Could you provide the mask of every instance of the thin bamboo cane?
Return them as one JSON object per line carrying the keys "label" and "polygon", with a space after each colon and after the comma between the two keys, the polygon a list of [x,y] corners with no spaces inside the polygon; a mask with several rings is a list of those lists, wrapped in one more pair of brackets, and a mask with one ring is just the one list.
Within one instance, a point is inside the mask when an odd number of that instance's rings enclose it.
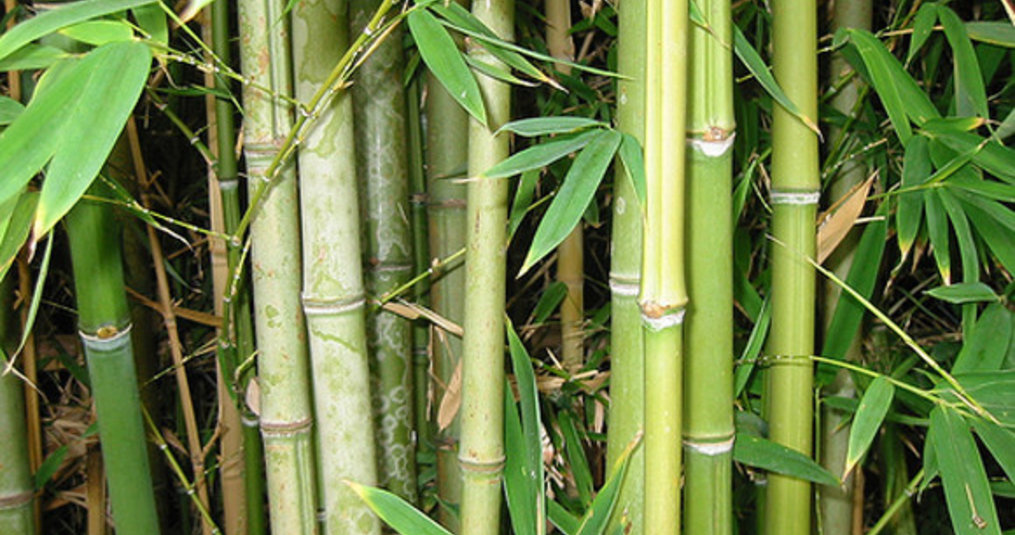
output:
{"label": "thin bamboo cane", "polygon": [[[103,450],[103,456],[114,520],[121,533],[159,533],[159,527],[146,446],[147,442],[142,420],[132,348],[130,316],[124,289],[119,237],[109,206],[83,200],[78,203],[65,218],[70,246],[78,308],[78,326],[84,348]],[[89,193],[103,195],[98,186],[93,186]]]}
{"label": "thin bamboo cane", "polygon": [[708,0],[698,4],[710,28],[693,27],[690,45],[690,72],[688,134],[688,291],[691,304],[686,318],[685,403],[684,443],[685,447],[685,531],[696,534],[730,534],[733,529],[732,492],[733,398],[733,294],[732,150],[734,133],[732,46],[730,4],[728,0]]}
{"label": "thin bamboo cane", "polygon": [[[379,533],[379,524],[368,508],[342,480],[349,480],[368,485],[377,484],[377,459],[373,442],[374,426],[372,421],[363,277],[360,267],[360,228],[352,101],[350,93],[343,91],[326,107],[299,151],[304,242],[303,303],[307,317],[315,395],[320,485],[325,534],[354,534]],[[308,0],[297,5],[293,13],[293,39],[297,98],[304,100],[313,96],[348,46],[348,4],[343,0]]]}
{"label": "thin bamboo cane", "polygon": [[[283,165],[269,185],[262,184],[292,128],[290,109],[263,92],[245,84],[243,93],[246,116],[243,127],[250,197],[260,199],[251,225],[253,283],[261,401],[260,425],[263,439],[272,532],[297,535],[316,532],[315,472],[312,447],[312,413],[304,323],[300,300],[300,239],[296,185],[292,162]],[[239,5],[241,67],[246,77],[280,95],[290,95],[288,30],[282,3],[244,0]]]}
{"label": "thin bamboo cane", "polygon": [[647,5],[645,148],[647,198],[640,300],[645,336],[645,532],[661,535],[680,533],[681,426],[682,384],[681,380],[683,319],[687,297],[684,279],[684,204],[687,46],[688,38],[688,7],[686,1],[650,0]]}
{"label": "thin bamboo cane", "polygon": [[[433,258],[445,258],[466,247],[466,185],[460,181],[467,168],[468,140],[468,117],[463,108],[457,103],[432,74],[428,73],[425,104],[426,126],[426,158],[430,250]],[[437,491],[440,501],[456,509],[460,503],[462,482],[457,457],[460,418],[456,415],[446,428],[434,427],[433,438],[437,453]],[[458,261],[446,268],[431,284],[430,300],[434,311],[461,326],[464,317],[464,297],[465,271],[463,261]],[[460,338],[434,328],[432,345],[432,364],[435,377],[432,404],[436,416],[462,356],[462,342]],[[457,534],[458,516],[448,507],[440,507],[438,514],[441,524]]]}
{"label": "thin bamboo cane", "polygon": [[[611,249],[610,288],[611,292],[611,349],[610,406],[607,447],[607,466],[614,466],[617,459],[634,437],[643,429],[644,409],[644,339],[641,332],[641,318],[637,298],[641,277],[642,233],[642,212],[636,192],[621,167],[615,176]],[[620,130],[635,137],[640,142],[644,142],[644,91],[646,17],[644,0],[625,0],[619,5],[618,70],[622,77],[618,82],[617,117]],[[633,454],[613,515],[611,533],[620,522],[631,524],[629,533],[643,534],[644,449],[639,447]]]}
{"label": "thin bamboo cane", "polygon": [[[357,172],[360,181],[361,213],[364,220],[366,283],[370,295],[379,295],[400,286],[412,276],[413,264],[409,200],[403,57],[402,46],[403,27],[399,26],[391,31],[356,71],[352,92],[354,103]],[[369,315],[368,322],[372,380],[376,387],[374,391],[375,414],[380,464],[379,484],[411,502],[415,502],[417,494],[413,415],[412,354],[412,326],[409,321],[389,311],[375,310]],[[350,4],[350,20],[352,31],[359,32],[368,24],[382,0],[362,0]]]}
{"label": "thin bamboo cane", "polygon": [[[771,234],[776,242],[771,247],[771,286],[772,318],[767,350],[772,367],[768,370],[766,399],[770,439],[809,456],[812,449],[813,378],[810,357],[814,348],[815,308],[815,280],[813,268],[802,257],[813,257],[815,250],[815,218],[819,192],[818,137],[805,124],[781,108],[773,109],[773,143],[771,203],[773,207]],[[816,5],[812,0],[778,0],[773,2],[773,64],[775,77],[788,96],[805,116],[817,121]],[[764,525],[766,534],[807,533],[811,526],[811,491],[809,482],[771,472],[767,479]]]}
{"label": "thin bamboo cane", "polygon": [[[581,220],[558,247],[556,279],[566,285],[567,293],[561,304],[562,366],[571,373],[577,373],[584,364],[582,323],[584,318],[584,304],[583,293],[584,279],[583,234],[582,224]],[[547,49],[553,57],[574,61],[574,44],[569,32],[571,25],[571,0],[547,0],[545,4]],[[556,63],[555,68],[562,73],[568,74],[571,70],[570,66]]]}
{"label": "thin bamboo cane", "polygon": [[[461,533],[472,535],[491,535],[499,533],[501,502],[501,482],[504,460],[503,427],[505,270],[506,260],[507,181],[483,179],[470,181],[467,186],[467,237],[462,385],[460,465],[463,475],[461,515]],[[510,118],[510,86],[488,77],[480,77],[479,82],[486,106],[489,126],[470,118],[468,163],[469,175],[476,176],[508,156],[508,136],[492,134]],[[491,0],[472,4],[472,13],[503,40],[513,40],[514,0]],[[496,65],[501,64],[485,49],[473,46],[468,53],[477,60]]]}
{"label": "thin bamboo cane", "polygon": [[[32,471],[30,464],[24,397],[21,379],[14,373],[0,374],[0,436],[4,437],[4,443],[0,450],[0,533],[12,535],[34,535],[36,528]],[[0,283],[0,350],[0,366],[6,366],[16,344],[15,338],[20,322],[13,305],[15,277],[10,272]]]}
{"label": "thin bamboo cane", "polygon": [[[819,498],[819,524],[826,535],[849,535],[853,533],[854,486],[852,473],[847,476],[839,487],[821,486]],[[823,406],[821,417],[821,464],[833,474],[841,474],[845,466],[850,428],[846,413]],[[859,28],[870,29],[873,6],[871,0],[858,0],[849,2],[834,2],[833,26],[837,28]],[[867,170],[860,160],[852,160],[845,163],[827,188],[830,202],[842,198],[851,188],[864,180]],[[851,232],[828,258],[824,264],[843,280],[849,271],[859,236],[858,232]],[[852,114],[858,99],[858,84],[855,78],[841,87],[831,101],[832,106],[847,116]],[[832,384],[825,387],[823,394],[827,396],[855,397],[855,387],[847,370],[839,370]],[[826,280],[823,286],[824,297],[823,302],[824,329],[826,333],[841,293],[840,287]],[[832,82],[850,73],[849,64],[841,54],[835,54],[829,62]],[[847,360],[858,361],[860,356],[860,336],[857,332],[845,356]],[[837,128],[829,128],[829,139],[835,140],[844,134]]]}

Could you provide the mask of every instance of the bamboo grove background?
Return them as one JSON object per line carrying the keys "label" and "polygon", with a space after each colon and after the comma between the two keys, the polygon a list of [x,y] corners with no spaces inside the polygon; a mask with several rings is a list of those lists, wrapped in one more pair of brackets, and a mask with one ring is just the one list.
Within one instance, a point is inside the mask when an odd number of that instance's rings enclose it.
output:
{"label": "bamboo grove background", "polygon": [[1012,150],[1015,11],[1007,1],[493,0],[479,2],[366,0],[218,1],[93,0],[48,4],[5,1],[0,38],[0,324],[4,370],[0,382],[0,533],[416,534],[1009,533],[1015,529],[1015,283],[1015,154]]}

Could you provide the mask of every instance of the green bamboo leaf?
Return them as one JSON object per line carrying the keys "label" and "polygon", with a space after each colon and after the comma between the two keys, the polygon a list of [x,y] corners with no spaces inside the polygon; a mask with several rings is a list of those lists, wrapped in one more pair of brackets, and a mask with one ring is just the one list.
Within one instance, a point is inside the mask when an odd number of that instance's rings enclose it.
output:
{"label": "green bamboo leaf", "polygon": [[968,424],[962,416],[948,407],[939,404],[930,413],[931,424],[928,439],[932,444],[936,455],[952,526],[957,535],[1001,534],[1001,530],[986,474]]}
{"label": "green bamboo leaf", "polygon": [[630,180],[638,198],[640,205],[644,206],[646,201],[647,191],[643,149],[635,137],[624,132],[619,151],[619,155],[625,172],[625,176]]}
{"label": "green bamboo leaf", "polygon": [[798,119],[811,130],[821,136],[820,130],[813,118],[805,116],[789,98],[781,88],[759,54],[747,39],[740,28],[735,23],[732,27],[734,35],[734,50],[736,55],[770,96],[789,113]]}
{"label": "green bamboo leaf", "polygon": [[978,59],[962,22],[954,12],[945,5],[937,5],[938,17],[944,28],[945,35],[952,49],[954,57],[954,83],[956,111],[959,115],[966,116],[978,115],[983,118],[989,117],[986,93]]}
{"label": "green bamboo leaf", "polygon": [[552,117],[539,117],[516,120],[506,123],[494,133],[498,134],[506,131],[525,137],[536,137],[546,135],[563,134],[576,132],[580,130],[592,128],[609,128],[606,123],[589,118],[572,116],[556,116]]}
{"label": "green bamboo leaf", "polygon": [[113,42],[128,41],[133,38],[133,29],[124,20],[94,20],[76,24],[61,29],[59,33],[73,39],[90,45],[97,46]]}
{"label": "green bamboo leaf", "polygon": [[43,489],[48,481],[54,476],[62,464],[69,450],[68,444],[64,444],[53,451],[46,457],[38,468],[34,476],[34,486],[37,491]]}
{"label": "green bamboo leaf", "polygon": [[40,171],[56,150],[59,136],[51,134],[61,131],[67,117],[67,110],[82,90],[89,77],[89,70],[82,68],[78,60],[67,60],[46,71],[40,80],[33,97],[24,111],[0,136],[0,169],[4,169],[4,179],[0,181],[0,203],[20,193],[29,180]]}
{"label": "green bamboo leaf", "polygon": [[568,464],[571,468],[580,502],[586,507],[592,507],[594,483],[589,465],[579,433],[573,418],[568,410],[563,410],[558,415],[558,423],[564,439],[565,453]]}
{"label": "green bamboo leaf", "polygon": [[526,213],[530,210],[535,187],[538,182],[540,172],[539,169],[532,169],[522,173],[512,203],[509,219],[509,238],[513,236],[523,220]]}
{"label": "green bamboo leaf", "polygon": [[13,206],[8,218],[6,219],[0,243],[0,280],[5,275],[28,237],[38,200],[38,192],[24,192],[19,197],[11,199]]}
{"label": "green bamboo leaf", "polygon": [[1010,481],[1015,483],[1015,431],[1003,427],[995,423],[980,419],[971,419],[970,421],[976,433],[998,463]]}
{"label": "green bamboo leaf", "polygon": [[[949,187],[959,189],[955,193],[959,198],[979,197],[992,199],[1010,203],[1015,203],[1015,189],[1009,185],[994,181],[986,180],[966,175],[961,175],[952,179],[949,183]],[[967,192],[972,195],[966,195]]]}
{"label": "green bamboo leaf", "polygon": [[638,434],[625,448],[612,467],[606,481],[593,501],[591,506],[584,514],[578,529],[574,531],[574,535],[599,535],[603,534],[613,510],[633,452],[639,444],[641,439],[641,434]]}
{"label": "green bamboo leaf", "polygon": [[581,519],[571,513],[554,500],[549,500],[547,503],[548,518],[555,527],[565,535],[574,535],[580,527]]}
{"label": "green bamboo leaf", "polygon": [[350,486],[379,517],[401,535],[452,535],[451,533],[401,498],[385,490],[361,485],[347,480],[346,484]]}
{"label": "green bamboo leaf", "polygon": [[532,312],[532,324],[537,325],[545,322],[556,309],[567,295],[568,291],[567,285],[560,281],[555,281],[544,290],[540,298]]}
{"label": "green bamboo leaf", "polygon": [[1015,25],[1008,22],[1000,21],[974,21],[965,23],[966,32],[971,39],[997,46],[1012,48],[1015,47]]}
{"label": "green bamboo leaf", "polygon": [[562,136],[530,147],[503,160],[481,174],[481,177],[490,179],[507,177],[528,171],[540,169],[555,161],[581,149],[600,136],[601,131],[593,130],[570,136]]}
{"label": "green bamboo leaf", "polygon": [[886,376],[878,375],[871,383],[861,399],[850,430],[846,461],[842,479],[844,479],[865,454],[881,426],[894,398],[894,387]]}
{"label": "green bamboo leaf", "polygon": [[533,535],[536,522],[535,500],[530,499],[537,493],[526,467],[528,456],[526,439],[514,400],[510,384],[505,384],[504,395],[504,445],[506,453],[503,474],[504,492],[513,529],[518,535]]}
{"label": "green bamboo leaf", "polygon": [[739,397],[746,386],[763,347],[768,334],[771,316],[770,299],[766,298],[762,303],[758,318],[753,327],[747,343],[743,350],[734,375],[734,398]]}
{"label": "green bamboo leaf", "polygon": [[920,49],[929,37],[932,31],[937,18],[937,4],[922,4],[913,20],[912,34],[910,40],[910,45],[907,56],[906,63],[910,63]]}
{"label": "green bamboo leaf", "polygon": [[465,62],[453,39],[433,15],[425,10],[417,9],[411,11],[408,16],[408,26],[424,62],[452,97],[471,115],[483,124],[487,122],[486,114],[478,84]]}
{"label": "green bamboo leaf", "polygon": [[14,70],[30,70],[47,68],[62,59],[70,57],[70,55],[65,51],[55,47],[29,43],[0,61],[0,72]]}
{"label": "green bamboo leaf", "polygon": [[[983,372],[969,372],[957,375],[956,379],[966,391],[968,395],[975,399],[995,418],[1008,428],[1015,429],[1015,368],[1008,362],[1002,370]],[[950,389],[944,392],[951,398],[955,398]]]}
{"label": "green bamboo leaf", "polygon": [[946,284],[950,284],[951,280],[950,246],[949,231],[947,223],[947,216],[942,202],[935,189],[923,191],[924,208],[927,218],[928,235],[933,249],[933,254],[939,271]]}
{"label": "green bamboo leaf", "polygon": [[529,532],[539,535],[545,533],[545,496],[543,484],[543,467],[541,433],[541,419],[536,378],[532,368],[531,359],[509,319],[505,322],[512,364],[518,389],[521,412],[521,425],[524,438],[524,461],[521,466],[528,481],[529,492],[524,496],[531,521],[520,524],[512,522],[517,530],[522,526],[529,526]]}
{"label": "green bamboo leaf", "polygon": [[5,126],[11,124],[24,110],[24,106],[19,102],[8,97],[0,96],[0,126]]}
{"label": "green bamboo leaf", "polygon": [[621,135],[614,130],[600,131],[596,136],[576,158],[565,177],[563,184],[555,197],[537,229],[520,273],[523,274],[537,262],[556,247],[579,222],[588,205],[592,200],[599,185],[621,142]]}
{"label": "green bamboo leaf", "polygon": [[[979,254],[973,236],[968,219],[958,200],[945,188],[939,188],[938,193],[947,214],[958,243],[963,273],[966,282],[972,282],[977,278],[980,271]],[[966,167],[961,171],[973,174],[972,167]]]}
{"label": "green bamboo leaf", "polygon": [[1015,151],[996,142],[971,133],[963,132],[957,132],[946,127],[938,128],[935,122],[928,122],[924,128],[924,133],[933,139],[939,141],[960,154],[973,153],[972,161],[982,169],[1011,184],[1015,184]]}
{"label": "green bamboo leaf", "polygon": [[95,178],[113,147],[147,80],[151,58],[148,47],[138,42],[120,42],[102,46],[93,50],[81,61],[81,68],[88,71],[88,79],[74,105],[64,110],[66,121],[59,136],[60,141],[44,180],[33,232],[34,237],[43,235],[73,206]]}
{"label": "green bamboo leaf", "polygon": [[1005,268],[1011,272],[1015,269],[1015,235],[1006,227],[1005,223],[993,217],[990,213],[985,211],[976,203],[970,202],[960,198],[966,214],[969,218],[980,237],[985,241],[989,249]]}
{"label": "green bamboo leaf", "polygon": [[534,87],[538,84],[532,82],[528,82],[515,76],[508,70],[501,67],[476,58],[467,54],[464,58],[468,65],[483,75],[496,79],[509,84],[532,87]]}
{"label": "green bamboo leaf", "polygon": [[823,485],[837,486],[842,484],[837,478],[806,455],[764,438],[741,432],[737,432],[735,439],[733,454],[735,460],[740,463]]}
{"label": "green bamboo leaf", "polygon": [[[999,202],[985,198],[981,196],[967,193],[962,190],[956,190],[949,188],[949,191],[955,192],[955,197],[964,202],[977,206],[982,212],[986,214],[997,224],[1011,232],[1015,233],[1015,212]],[[1010,190],[1009,195],[1015,193],[1015,188],[1007,187]]]}
{"label": "green bamboo leaf", "polygon": [[927,294],[938,299],[955,304],[959,304],[977,302],[994,302],[1000,299],[989,286],[981,282],[966,282],[937,287],[926,291]]}
{"label": "green bamboo leaf", "polygon": [[0,36],[0,59],[4,59],[15,51],[37,39],[71,25],[98,17],[155,2],[157,0],[83,0],[64,4],[55,9],[44,12],[19,24],[9,31]]}
{"label": "green bamboo leaf", "polygon": [[[161,6],[156,3],[136,7],[131,10],[140,27],[143,32],[149,35],[151,40],[157,43],[165,45],[168,44],[169,32],[166,15]],[[210,4],[212,0],[208,0],[203,3]]]}
{"label": "green bamboo leaf", "polygon": [[[951,372],[955,374],[985,371],[996,371],[1001,369],[1012,342],[1013,333],[1012,314],[999,302],[995,302],[986,308],[971,330],[955,360]],[[998,299],[988,287],[986,289],[994,299]],[[983,287],[982,283],[974,283]]]}

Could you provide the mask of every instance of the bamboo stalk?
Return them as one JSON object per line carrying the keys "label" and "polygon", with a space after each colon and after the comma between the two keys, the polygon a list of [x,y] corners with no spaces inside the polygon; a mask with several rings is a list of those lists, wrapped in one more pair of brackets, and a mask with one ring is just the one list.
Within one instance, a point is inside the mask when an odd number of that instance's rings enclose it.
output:
{"label": "bamboo stalk", "polygon": [[[397,26],[373,51],[357,70],[352,91],[354,103],[357,172],[359,176],[365,239],[366,286],[371,295],[380,295],[400,286],[412,276],[413,266],[409,195],[404,82],[404,61],[402,55],[403,26]],[[412,325],[408,320],[388,311],[374,309],[369,315],[368,322],[372,380],[375,385],[374,396],[380,484],[410,502],[415,502],[417,494],[413,414],[412,355]],[[350,20],[352,31],[359,32],[368,24],[382,0],[362,0],[350,4]]]}
{"label": "bamboo stalk", "polygon": [[[446,258],[466,246],[466,185],[460,181],[467,169],[468,141],[468,118],[465,110],[457,103],[432,74],[427,73],[425,106],[426,124],[426,160],[428,203],[429,241],[431,255],[435,258]],[[456,414],[447,427],[436,426],[432,433],[437,455],[437,493],[440,501],[454,508],[460,504],[462,479],[457,457],[460,418]],[[464,320],[465,263],[458,261],[444,269],[431,284],[430,294],[431,306],[435,312],[460,326]],[[462,357],[462,340],[435,328],[432,345],[432,362],[435,379],[432,403],[435,417]],[[457,534],[458,516],[447,507],[439,507],[438,518],[443,525]]]}
{"label": "bamboo stalk", "polygon": [[730,6],[729,0],[708,0],[698,4],[710,28],[694,27],[691,32],[688,137],[688,274],[688,291],[691,304],[686,317],[685,404],[684,442],[686,463],[684,524],[686,532],[697,534],[730,534],[733,530],[732,472],[733,420],[733,289],[732,152],[734,133],[732,44]]}
{"label": "bamboo stalk", "polygon": [[[854,478],[851,472],[839,487],[821,486],[819,497],[819,524],[827,535],[849,535],[853,534]],[[851,425],[847,422],[848,414],[823,406],[821,417],[821,464],[833,474],[840,474],[844,471]],[[859,28],[870,29],[873,5],[869,0],[846,2],[834,2],[833,26],[837,28]],[[839,199],[866,178],[866,167],[861,160],[851,160],[844,163],[827,188],[830,202]],[[825,261],[826,266],[843,279],[848,274],[860,233],[852,231]],[[832,106],[847,116],[852,115],[857,102],[859,89],[856,77],[842,86],[831,101]],[[827,396],[855,397],[855,387],[848,371],[840,369],[831,385],[825,386],[823,394]],[[829,280],[823,283],[823,304],[824,328],[826,333],[839,300],[841,289]],[[850,74],[849,64],[841,54],[834,54],[829,62],[832,82]],[[844,358],[853,361],[860,360],[860,332],[854,335],[853,340]],[[829,130],[829,139],[836,140],[846,133],[832,126]]]}
{"label": "bamboo stalk", "polygon": [[680,533],[681,424],[683,316],[687,298],[684,273],[684,208],[687,46],[688,38],[688,7],[686,1],[649,0],[646,8],[647,24],[646,40],[645,152],[647,203],[643,248],[640,303],[645,335],[645,499],[644,520],[646,532],[663,535]]}
{"label": "bamboo stalk", "polygon": [[[814,349],[815,307],[815,272],[803,257],[814,257],[816,208],[820,190],[817,135],[806,126],[779,106],[773,110],[773,139],[771,203],[773,207],[771,234],[777,242],[771,248],[771,287],[772,317],[767,352],[772,365],[768,371],[766,399],[770,439],[810,456],[812,447],[813,379],[810,357]],[[788,96],[805,116],[817,121],[816,5],[812,0],[778,0],[773,3],[773,64],[775,77]],[[805,533],[811,529],[811,491],[809,482],[770,472],[767,481],[764,525],[766,534]]]}
{"label": "bamboo stalk", "polygon": [[[119,237],[110,207],[92,201],[82,200],[70,211],[66,219],[78,306],[78,326],[85,352],[100,435],[114,521],[121,533],[159,533],[159,526],[149,467],[146,437],[142,421],[131,340],[130,316],[124,289]],[[93,186],[89,192],[101,195],[100,186]]]}
{"label": "bamboo stalk", "polygon": [[[316,532],[315,472],[312,448],[312,412],[303,316],[300,301],[300,238],[295,177],[292,162],[270,171],[292,129],[290,109],[268,95],[245,84],[243,93],[246,116],[243,127],[250,199],[259,199],[251,225],[252,267],[261,405],[260,426],[263,437],[271,531],[276,533],[307,534]],[[259,85],[272,88],[272,94],[290,95],[288,31],[282,3],[246,0],[239,3],[239,16],[241,65],[245,76]],[[243,227],[242,220],[237,228],[238,233]]]}
{"label": "bamboo stalk", "polygon": [[[4,443],[0,450],[0,533],[12,535],[34,535],[36,528],[34,490],[29,455],[28,429],[26,424],[25,401],[20,378],[14,373],[0,373],[0,436],[4,437]],[[9,273],[0,283],[0,358],[0,366],[6,366],[17,341],[16,336],[21,319],[15,313],[13,303],[15,278],[13,273]]]}
{"label": "bamboo stalk", "polygon": [[[504,325],[506,258],[507,183],[503,180],[470,180],[467,186],[467,235],[462,385],[460,466],[463,474],[460,533],[472,535],[491,535],[499,533],[501,502],[501,482],[504,460],[503,428],[504,348]],[[479,82],[487,110],[488,126],[470,118],[468,162],[469,176],[476,176],[508,156],[508,136],[492,134],[510,118],[510,87],[505,83],[481,76]],[[472,13],[502,39],[509,41],[513,39],[514,0],[492,0],[473,4]],[[494,65],[501,65],[487,50],[473,46],[468,52],[474,59]]]}
{"label": "bamboo stalk", "polygon": [[[637,300],[641,277],[642,235],[642,210],[636,193],[624,169],[618,166],[614,189],[610,278],[611,302],[611,349],[610,406],[607,447],[607,466],[613,466],[626,447],[643,428],[644,410],[644,341],[641,331],[640,309]],[[646,17],[644,0],[625,0],[619,5],[618,70],[622,77],[618,82],[617,117],[620,130],[635,137],[640,142],[644,142],[644,87]],[[630,533],[643,534],[644,449],[639,447],[634,453],[624,480],[612,520],[611,532],[621,523],[630,523]]]}
{"label": "bamboo stalk", "polygon": [[[344,90],[333,99],[309,133],[299,153],[304,244],[303,305],[307,318],[314,386],[314,402],[317,416],[318,468],[325,534],[354,534],[379,533],[379,524],[367,507],[343,481],[348,480],[367,485],[377,484],[377,459],[373,442],[374,426],[372,420],[363,276],[360,267],[360,233],[352,96]],[[304,100],[313,96],[329,74],[330,68],[348,47],[348,4],[343,0],[308,0],[297,5],[293,13],[293,35],[297,98]]]}

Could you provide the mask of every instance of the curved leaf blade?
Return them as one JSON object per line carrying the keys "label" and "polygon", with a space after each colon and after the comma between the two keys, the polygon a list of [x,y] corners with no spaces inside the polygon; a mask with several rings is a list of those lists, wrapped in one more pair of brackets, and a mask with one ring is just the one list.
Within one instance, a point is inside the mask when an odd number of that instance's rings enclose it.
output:
{"label": "curved leaf blade", "polygon": [[385,490],[361,485],[350,481],[344,482],[386,523],[402,535],[452,535],[451,533],[401,498]]}
{"label": "curved leaf blade", "polygon": [[509,122],[505,124],[496,131],[495,135],[505,131],[511,132],[524,137],[535,137],[547,135],[571,133],[582,129],[598,127],[605,128],[610,126],[603,122],[589,118],[572,116],[556,116],[552,117],[539,117],[522,119]]}
{"label": "curved leaf blade", "polygon": [[735,460],[740,463],[823,485],[836,486],[842,484],[835,476],[806,456],[801,453],[766,439],[737,431],[734,446],[733,455]]}
{"label": "curved leaf blade", "polygon": [[848,441],[847,457],[843,474],[844,479],[867,451],[890,408],[894,395],[894,387],[887,377],[879,375],[869,386],[861,399],[857,412],[853,420]]}
{"label": "curved leaf blade", "polygon": [[481,174],[481,178],[487,178],[491,179],[507,177],[533,170],[539,169],[555,161],[581,149],[587,145],[601,133],[598,131],[591,131],[572,136],[554,139],[530,147],[503,160]]}
{"label": "curved leaf blade", "polygon": [[488,123],[481,93],[477,81],[468,67],[452,37],[431,13],[425,10],[417,9],[412,11],[407,15],[409,29],[420,53],[421,57],[431,71],[453,98],[472,116],[483,124]]}
{"label": "curved leaf blade", "polygon": [[952,525],[957,535],[978,535],[991,534],[1000,535],[1001,531],[989,484],[983,464],[968,425],[964,418],[952,409],[939,405],[932,410],[930,416],[931,423],[928,439],[934,450]]}

